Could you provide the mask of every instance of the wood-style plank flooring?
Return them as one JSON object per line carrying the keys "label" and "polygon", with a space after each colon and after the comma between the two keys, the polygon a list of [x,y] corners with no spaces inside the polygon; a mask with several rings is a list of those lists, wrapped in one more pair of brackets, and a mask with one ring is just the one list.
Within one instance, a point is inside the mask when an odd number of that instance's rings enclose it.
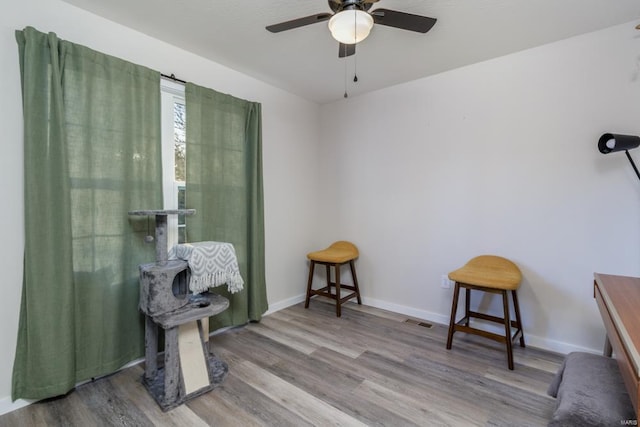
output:
{"label": "wood-style plank flooring", "polygon": [[0,417],[0,426],[236,426],[502,426],[545,426],[555,408],[555,400],[546,395],[546,390],[563,356],[531,348],[514,347],[515,371],[508,371],[503,345],[477,336],[455,333],[452,350],[445,350],[447,326],[435,324],[430,328],[406,321],[406,316],[352,303],[344,305],[341,318],[336,318],[333,302],[316,297],[307,310],[299,304],[267,316],[259,323],[229,330],[211,338],[211,349],[229,364],[230,372],[222,386],[169,412],[162,412],[140,382],[143,371],[142,364],[78,387],[67,396],[36,403]]}

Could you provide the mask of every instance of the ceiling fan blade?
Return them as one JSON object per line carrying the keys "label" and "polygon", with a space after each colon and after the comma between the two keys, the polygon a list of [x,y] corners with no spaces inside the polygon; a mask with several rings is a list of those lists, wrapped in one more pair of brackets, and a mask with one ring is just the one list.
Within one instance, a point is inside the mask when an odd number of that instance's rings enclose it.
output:
{"label": "ceiling fan blade", "polygon": [[356,51],[356,44],[346,44],[340,43],[339,46],[339,58],[342,58],[354,55]]}
{"label": "ceiling fan blade", "polygon": [[377,24],[423,33],[425,33],[431,29],[438,19],[413,14],[386,9],[377,9],[371,12],[375,23]]}
{"label": "ceiling fan blade", "polygon": [[288,21],[280,23],[267,26],[266,29],[272,33],[276,33],[320,22],[328,20],[333,14],[327,13],[320,13],[318,14],[312,15]]}

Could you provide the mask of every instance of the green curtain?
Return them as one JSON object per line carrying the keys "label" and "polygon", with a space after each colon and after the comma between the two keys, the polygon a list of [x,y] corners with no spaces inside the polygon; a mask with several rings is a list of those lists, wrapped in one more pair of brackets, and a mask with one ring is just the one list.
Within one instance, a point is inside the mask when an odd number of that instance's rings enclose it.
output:
{"label": "green curtain", "polygon": [[229,294],[224,286],[211,289],[230,299],[230,308],[210,320],[211,331],[225,326],[245,324],[249,321],[258,321],[268,308],[266,291],[264,251],[264,218],[262,172],[261,104],[240,99],[189,83],[185,86],[187,171],[186,176],[186,207],[196,209],[196,215],[186,217],[188,241],[214,241],[229,242],[234,245],[241,273],[245,283],[245,290],[235,294]]}
{"label": "green curtain", "polygon": [[57,38],[53,33],[45,34],[28,27],[16,32],[21,70],[24,122],[25,218],[24,276],[17,345],[13,374],[12,398],[40,399],[66,393],[79,381],[111,372],[144,354],[144,324],[138,309],[138,265],[154,259],[154,248],[142,242],[148,226],[146,220],[127,216],[129,210],[162,208],[162,200],[159,73]]}

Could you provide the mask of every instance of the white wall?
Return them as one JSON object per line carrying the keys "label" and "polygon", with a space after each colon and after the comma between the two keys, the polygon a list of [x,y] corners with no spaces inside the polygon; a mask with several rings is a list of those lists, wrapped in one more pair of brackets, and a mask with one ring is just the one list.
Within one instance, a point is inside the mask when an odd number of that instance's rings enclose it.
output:
{"label": "white wall", "polygon": [[[623,154],[599,155],[594,144],[603,131],[640,134],[640,91],[637,80],[639,41],[631,23],[328,105],[318,106],[226,68],[56,0],[28,0],[6,4],[0,17],[0,61],[2,68],[0,112],[2,127],[0,178],[5,184],[4,209],[0,210],[0,269],[3,273],[3,295],[0,306],[0,413],[8,401],[15,344],[22,275],[23,227],[22,128],[18,55],[13,31],[31,25],[42,31],[53,31],[63,38],[220,91],[263,103],[263,127],[268,293],[272,310],[298,300],[304,290],[305,272],[304,253],[337,239],[351,239],[362,249],[358,269],[365,302],[445,323],[450,310],[451,290],[440,289],[440,276],[482,252],[507,256],[519,264],[526,278],[519,294],[529,343],[563,351],[575,348],[600,349],[604,332],[592,296],[593,271],[640,276],[640,185]],[[320,214],[329,219],[319,224]]]}
{"label": "white wall", "polygon": [[4,2],[0,19],[0,63],[2,67],[0,110],[2,129],[0,165],[0,181],[6,183],[3,193],[3,208],[0,212],[0,233],[3,243],[0,247],[0,266],[3,296],[0,300],[0,378],[0,414],[8,407],[17,330],[22,276],[23,228],[23,185],[22,122],[18,51],[13,31],[30,25],[44,32],[52,31],[62,38],[167,73],[173,73],[180,78],[249,100],[261,102],[263,107],[263,153],[265,208],[267,291],[271,309],[298,297],[304,290],[306,276],[304,254],[314,248],[314,236],[318,231],[315,218],[316,196],[309,190],[318,187],[317,147],[319,106],[315,104],[177,48],[93,15],[57,0],[26,0],[19,2]]}
{"label": "white wall", "polygon": [[[530,344],[560,351],[584,348],[601,352],[605,332],[592,294],[593,272],[640,276],[640,184],[623,153],[600,155],[595,144],[603,132],[640,134],[640,84],[638,80],[640,39],[631,23],[537,48],[328,105],[322,107],[321,143],[327,169],[327,202],[335,234],[329,237],[353,240],[360,248],[359,279],[365,302],[448,324],[452,290],[440,288],[441,275],[459,267],[473,256],[490,253],[508,257],[519,265],[525,277],[519,294],[526,336]],[[493,309],[501,307],[486,299],[481,302]],[[640,150],[631,153],[640,161]]]}

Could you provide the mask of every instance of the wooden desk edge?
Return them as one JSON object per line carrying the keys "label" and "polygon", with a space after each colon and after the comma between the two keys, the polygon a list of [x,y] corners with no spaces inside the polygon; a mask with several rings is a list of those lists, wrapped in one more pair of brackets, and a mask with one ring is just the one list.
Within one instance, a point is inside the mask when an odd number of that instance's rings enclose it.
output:
{"label": "wooden desk edge", "polygon": [[[594,275],[594,295],[607,332],[607,341],[614,351],[623,379],[636,413],[636,419],[638,419],[638,408],[640,408],[640,394],[638,391],[640,384],[638,366],[640,358],[637,357],[639,349],[633,348],[632,342],[617,312],[615,307],[606,291],[606,286],[603,282],[603,279],[610,280],[618,276],[603,275],[596,273]],[[607,344],[605,344],[605,355],[607,355]]]}

